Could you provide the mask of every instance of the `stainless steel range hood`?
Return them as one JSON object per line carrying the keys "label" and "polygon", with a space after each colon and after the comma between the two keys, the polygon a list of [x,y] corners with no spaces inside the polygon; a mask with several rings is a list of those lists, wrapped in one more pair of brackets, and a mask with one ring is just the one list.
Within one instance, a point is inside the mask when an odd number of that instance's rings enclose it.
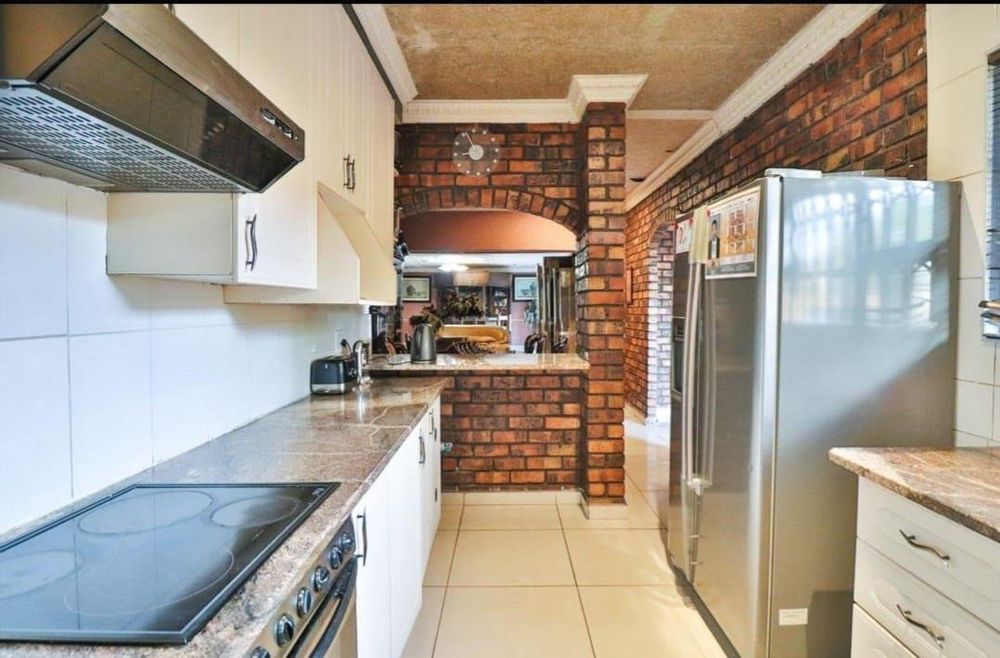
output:
{"label": "stainless steel range hood", "polygon": [[0,5],[0,161],[106,191],[205,192],[261,192],[304,158],[305,136],[300,128],[162,5],[21,5]]}

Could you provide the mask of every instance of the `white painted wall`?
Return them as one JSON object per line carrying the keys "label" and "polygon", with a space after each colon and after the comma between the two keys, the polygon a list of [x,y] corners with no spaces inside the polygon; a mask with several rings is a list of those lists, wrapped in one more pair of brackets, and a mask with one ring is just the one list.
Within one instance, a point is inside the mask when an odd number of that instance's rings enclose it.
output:
{"label": "white painted wall", "polygon": [[928,85],[928,174],[931,179],[960,181],[963,185],[959,298],[959,326],[955,439],[957,444],[971,446],[1000,445],[1000,369],[995,342],[982,338],[977,304],[983,297],[983,283],[986,204],[987,55],[1000,47],[1000,14],[995,5],[927,5]]}
{"label": "white painted wall", "polygon": [[369,333],[363,306],[320,307],[224,304],[220,286],[140,278],[108,277],[104,271],[106,218],[104,194],[0,166],[0,531],[16,526],[200,444],[308,394],[308,363],[317,355],[331,352],[341,336],[353,340]]}

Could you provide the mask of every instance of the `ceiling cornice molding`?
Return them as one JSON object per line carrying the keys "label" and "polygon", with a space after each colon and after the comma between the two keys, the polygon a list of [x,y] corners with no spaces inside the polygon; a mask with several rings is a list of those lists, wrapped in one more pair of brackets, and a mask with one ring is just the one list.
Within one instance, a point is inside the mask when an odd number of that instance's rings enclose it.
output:
{"label": "ceiling cornice molding", "polygon": [[625,205],[627,210],[634,207],[678,172],[720,137],[734,128],[810,66],[827,54],[840,40],[846,37],[880,8],[883,4],[832,4],[827,6],[813,18],[714,111],[711,118],[627,196]]}
{"label": "ceiling cornice molding", "polygon": [[548,123],[577,122],[581,119],[588,103],[599,102],[624,103],[628,108],[648,77],[645,73],[624,75],[595,75],[573,76],[566,99],[469,100],[411,100],[403,105],[403,123]]}
{"label": "ceiling cornice molding", "polygon": [[699,120],[704,121],[714,117],[714,110],[701,110],[695,109],[689,110],[667,109],[665,110],[627,110],[627,117],[631,119],[644,120]]}
{"label": "ceiling cornice molding", "polygon": [[391,82],[401,104],[405,105],[417,96],[418,91],[398,41],[382,4],[352,4],[351,6],[362,26],[380,62]]}

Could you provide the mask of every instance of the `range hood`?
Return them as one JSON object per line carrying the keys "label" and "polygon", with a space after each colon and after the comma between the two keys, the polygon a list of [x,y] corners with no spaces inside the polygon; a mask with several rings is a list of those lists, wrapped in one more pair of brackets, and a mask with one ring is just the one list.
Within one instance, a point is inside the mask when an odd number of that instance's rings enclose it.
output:
{"label": "range hood", "polygon": [[112,192],[261,192],[304,158],[305,137],[301,129],[162,5],[22,5],[0,5],[0,162]]}

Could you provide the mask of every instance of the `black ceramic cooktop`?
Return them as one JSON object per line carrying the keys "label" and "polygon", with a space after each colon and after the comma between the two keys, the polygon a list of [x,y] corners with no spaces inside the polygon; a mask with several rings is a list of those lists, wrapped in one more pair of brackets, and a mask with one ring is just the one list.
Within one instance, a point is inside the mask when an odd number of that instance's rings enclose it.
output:
{"label": "black ceramic cooktop", "polygon": [[339,485],[335,483],[226,485],[135,485],[0,547],[0,640],[151,644],[182,644],[190,640],[273,550]]}

